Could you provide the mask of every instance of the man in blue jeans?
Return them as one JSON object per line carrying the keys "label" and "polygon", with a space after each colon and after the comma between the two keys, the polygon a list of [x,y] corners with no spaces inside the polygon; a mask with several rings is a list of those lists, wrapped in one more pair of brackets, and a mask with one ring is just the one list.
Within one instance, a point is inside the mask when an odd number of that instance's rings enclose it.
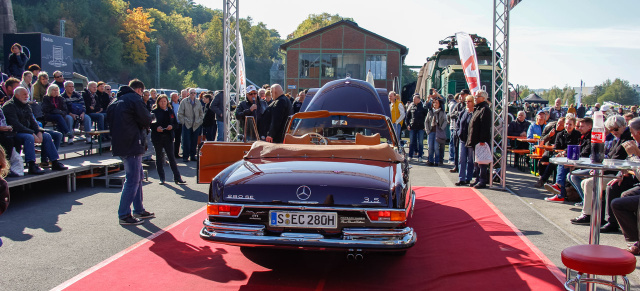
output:
{"label": "man in blue jeans", "polygon": [[224,141],[224,109],[223,107],[224,91],[217,91],[214,93],[214,97],[212,101],[211,108],[215,113],[216,119],[217,133],[217,137],[216,141]]}
{"label": "man in blue jeans", "polygon": [[[125,180],[121,195],[120,205],[118,210],[119,224],[124,225],[139,224],[143,223],[142,219],[155,217],[154,213],[145,210],[143,203],[142,180],[143,176],[142,161],[142,156],[146,151],[147,144],[146,129],[151,125],[151,116],[142,99],[144,88],[144,83],[134,78],[127,86],[122,86],[117,94],[117,100],[110,104],[107,110],[107,120],[113,133],[118,133],[112,135],[112,150],[114,156],[118,156],[123,160],[125,169]],[[133,216],[130,210],[133,203]]]}
{"label": "man in blue jeans", "polygon": [[34,163],[36,158],[35,151],[35,143],[41,143],[42,147],[42,155],[48,158],[52,163],[52,170],[65,170],[68,168],[58,161],[59,157],[52,137],[40,127],[35,119],[31,110],[27,103],[29,97],[27,89],[19,87],[14,90],[14,97],[5,103],[3,109],[6,119],[7,125],[12,127],[14,132],[16,132],[16,142],[23,145],[25,156],[25,160],[28,165],[28,173],[38,175],[46,173]]}

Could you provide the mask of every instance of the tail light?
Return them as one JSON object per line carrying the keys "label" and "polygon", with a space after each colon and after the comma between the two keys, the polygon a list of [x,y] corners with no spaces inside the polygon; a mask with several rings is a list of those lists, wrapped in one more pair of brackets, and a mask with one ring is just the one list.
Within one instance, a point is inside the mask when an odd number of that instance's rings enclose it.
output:
{"label": "tail light", "polygon": [[402,222],[406,220],[406,212],[403,210],[373,210],[369,211],[366,211],[370,221],[375,222]]}
{"label": "tail light", "polygon": [[238,217],[241,212],[243,207],[239,205],[219,204],[208,204],[207,207],[207,214],[210,215],[215,216],[219,216]]}

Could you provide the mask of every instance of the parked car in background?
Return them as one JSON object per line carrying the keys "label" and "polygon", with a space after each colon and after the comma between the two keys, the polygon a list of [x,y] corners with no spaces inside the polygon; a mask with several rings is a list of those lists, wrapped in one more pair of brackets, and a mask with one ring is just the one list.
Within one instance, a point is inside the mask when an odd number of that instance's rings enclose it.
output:
{"label": "parked car in background", "polygon": [[198,161],[198,183],[210,183],[206,218],[199,235],[206,240],[232,245],[346,251],[348,258],[362,258],[363,252],[378,251],[394,251],[402,253],[416,243],[417,234],[407,223],[413,212],[416,194],[410,189],[409,164],[396,136],[384,105],[373,86],[363,81],[346,78],[328,83],[314,96],[304,111],[290,116],[283,145],[257,141],[255,122],[250,116],[245,123],[245,143],[203,142]]}
{"label": "parked car in background", "polygon": [[156,89],[156,91],[158,94],[159,95],[164,94],[169,97],[173,93],[179,93],[177,94],[181,93],[176,90],[170,89]]}

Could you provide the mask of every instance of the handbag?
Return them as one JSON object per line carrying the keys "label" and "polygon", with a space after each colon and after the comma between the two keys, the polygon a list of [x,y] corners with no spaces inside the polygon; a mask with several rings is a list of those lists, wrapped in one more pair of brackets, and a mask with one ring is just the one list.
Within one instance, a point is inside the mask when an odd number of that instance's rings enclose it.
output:
{"label": "handbag", "polygon": [[24,162],[21,157],[19,153],[17,152],[15,148],[12,149],[12,154],[9,162],[10,164],[10,170],[15,173],[19,176],[24,176]]}
{"label": "handbag", "polygon": [[77,115],[80,115],[85,112],[85,108],[83,104],[79,103],[71,103],[70,113]]}
{"label": "handbag", "polygon": [[440,144],[444,144],[446,141],[446,135],[444,130],[439,127],[441,126],[437,126],[436,129],[436,142],[438,142]]}
{"label": "handbag", "polygon": [[493,155],[491,151],[490,147],[487,142],[483,145],[479,143],[475,146],[474,154],[475,160],[473,161],[479,164],[490,164],[493,160]]}

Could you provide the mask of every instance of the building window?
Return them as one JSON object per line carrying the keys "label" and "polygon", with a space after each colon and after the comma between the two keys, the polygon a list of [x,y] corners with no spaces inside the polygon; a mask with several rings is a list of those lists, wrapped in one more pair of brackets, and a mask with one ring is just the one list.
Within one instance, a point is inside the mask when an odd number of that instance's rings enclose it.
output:
{"label": "building window", "polygon": [[387,59],[386,55],[366,55],[366,72],[371,71],[374,79],[386,79],[386,71]]}
{"label": "building window", "polygon": [[338,66],[338,55],[336,54],[323,54],[322,57],[322,77],[331,78],[335,78],[336,76],[336,69]]}
{"label": "building window", "polygon": [[[364,79],[365,75],[363,69],[365,66],[364,56],[361,54],[300,54],[299,65],[299,78],[345,78],[348,74],[351,78],[360,79]],[[380,67],[376,72],[381,71],[382,80],[386,75],[386,56],[381,56],[385,60],[382,65],[376,65],[376,67]]]}
{"label": "building window", "polygon": [[338,61],[337,78],[345,78],[348,76],[355,79],[364,79],[365,76],[363,70],[365,66],[364,55],[360,54],[342,54],[344,55],[338,55]]}
{"label": "building window", "polygon": [[299,69],[300,71],[299,78],[318,78],[320,73],[320,60],[321,54],[301,54],[300,57]]}

